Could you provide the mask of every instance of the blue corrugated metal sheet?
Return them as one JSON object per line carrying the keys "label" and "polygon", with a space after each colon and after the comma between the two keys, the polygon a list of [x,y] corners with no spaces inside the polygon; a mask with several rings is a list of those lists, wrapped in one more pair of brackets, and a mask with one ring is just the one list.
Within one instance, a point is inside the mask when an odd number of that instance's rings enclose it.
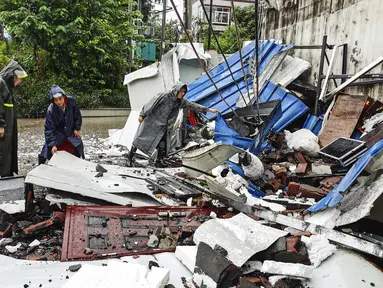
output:
{"label": "blue corrugated metal sheet", "polygon": [[273,125],[272,131],[276,132],[280,132],[295,120],[304,115],[309,109],[299,98],[291,94],[286,90],[268,81],[267,81],[261,91],[259,96],[260,98],[260,102],[266,102],[274,100],[281,100],[281,104],[282,114],[281,118]]}
{"label": "blue corrugated metal sheet", "polygon": [[[187,99],[211,108],[218,109],[223,115],[231,110],[220,97],[206,74],[202,76],[188,85],[188,92],[185,97]],[[226,102],[236,110],[235,106],[239,99],[240,94],[232,78],[225,62],[223,62],[208,72],[217,86]],[[269,40],[267,41],[259,41],[259,48],[258,52],[260,63],[258,70],[259,75],[264,70],[274,55],[278,53],[292,48],[292,45],[287,46],[279,45],[273,40]],[[240,61],[239,52],[237,52],[227,59],[234,77],[242,93],[246,95],[247,92]],[[242,49],[242,53],[244,64],[245,73],[248,75],[249,66],[246,60],[254,55],[255,41],[253,41]],[[249,88],[252,89],[253,86],[252,79],[248,79]],[[209,119],[215,118],[215,114],[209,113],[207,115]]]}
{"label": "blue corrugated metal sheet", "polygon": [[235,131],[228,127],[227,123],[225,121],[220,114],[216,117],[216,122],[214,134],[214,141],[217,142],[221,141],[223,143],[221,144],[231,145],[245,149],[245,150],[248,149],[253,141],[253,139],[244,137],[242,137]]}
{"label": "blue corrugated metal sheet", "polygon": [[323,121],[323,117],[318,117],[314,115],[309,114],[302,128],[304,128],[309,130],[313,132],[313,134],[318,135],[321,129]]}
{"label": "blue corrugated metal sheet", "polygon": [[333,190],[329,192],[327,196],[306,210],[312,212],[317,212],[325,209],[329,207],[333,207],[339,204],[342,200],[344,196],[343,195],[345,192],[352,184],[369,163],[373,157],[383,151],[383,140],[381,140],[373,146],[355,163],[342,180]]}

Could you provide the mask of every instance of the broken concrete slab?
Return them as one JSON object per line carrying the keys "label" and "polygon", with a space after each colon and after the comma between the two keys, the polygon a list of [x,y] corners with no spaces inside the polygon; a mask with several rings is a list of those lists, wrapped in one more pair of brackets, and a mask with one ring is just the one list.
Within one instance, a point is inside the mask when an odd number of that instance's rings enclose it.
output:
{"label": "broken concrete slab", "polygon": [[228,251],[228,259],[233,262],[236,266],[240,267],[255,254],[266,249],[279,238],[286,235],[287,232],[265,226],[242,213],[241,213],[229,219],[213,219],[206,222],[197,229],[194,235],[194,242],[197,244],[203,242],[207,243],[210,247],[214,248],[217,243],[219,245]]}
{"label": "broken concrete slab", "polygon": [[261,271],[262,265],[263,265],[261,261],[248,261],[243,265],[242,270],[242,274],[244,275],[252,273],[256,271]]}
{"label": "broken concrete slab", "polygon": [[[338,231],[329,229],[318,225],[313,224],[297,219],[282,215],[272,211],[266,211],[256,210],[249,213],[253,214],[252,215],[296,229],[301,231],[305,231],[314,234],[326,235],[327,238],[331,241],[344,246],[352,248],[361,252],[370,254],[383,259],[383,248],[379,245]],[[238,204],[237,209],[242,210],[248,209],[246,207],[242,208]]]}
{"label": "broken concrete slab", "polygon": [[189,269],[189,271],[194,272],[195,265],[198,247],[196,246],[177,246],[176,248],[175,255],[182,263],[183,265]]}
{"label": "broken concrete slab", "polygon": [[266,260],[263,264],[261,271],[261,272],[266,273],[281,275],[285,275],[289,276],[305,278],[312,278],[313,272],[313,267],[311,266],[300,264],[286,263]]}
{"label": "broken concrete slab", "polygon": [[342,212],[339,209],[335,208],[330,208],[323,211],[321,211],[312,215],[307,219],[306,218],[306,222],[317,225],[325,227],[329,229],[334,229],[336,225],[336,221]]}
{"label": "broken concrete slab", "polygon": [[65,288],[92,287],[98,288],[108,288],[106,287],[114,288],[130,286],[133,287],[158,288],[163,288],[168,283],[170,270],[169,269],[154,267],[151,271],[145,266],[143,265],[127,263],[117,260],[111,260],[107,262],[107,266],[98,266],[86,264],[82,266],[80,270],[70,278],[70,280],[62,287]]}
{"label": "broken concrete slab", "polygon": [[301,237],[301,241],[306,244],[310,260],[314,268],[318,268],[320,264],[329,257],[336,251],[336,246],[329,243],[329,242],[325,235],[313,235],[309,237],[303,236]]}
{"label": "broken concrete slab", "polygon": [[1,204],[0,205],[0,210],[2,210],[9,214],[13,214],[23,212],[25,211],[25,200],[15,200],[13,201],[5,201]]}
{"label": "broken concrete slab", "polygon": [[26,179],[26,183],[55,189],[73,193],[92,198],[94,198],[121,205],[146,206],[149,204],[145,201],[132,200],[127,197],[112,194],[112,193],[137,192],[142,193],[155,198],[152,192],[147,187],[147,183],[143,180],[136,179],[129,181],[120,177],[111,175],[98,178],[94,178],[95,174],[90,172],[85,172],[71,171],[66,169],[62,169],[48,165],[40,165],[29,172]]}
{"label": "broken concrete slab", "polygon": [[[330,287],[345,288],[356,287],[371,288],[374,284],[377,288],[381,282],[383,284],[383,274],[379,268],[359,254],[349,249],[338,249],[335,253],[318,267],[314,271],[312,278],[309,280],[304,281],[303,285],[307,287],[321,288]],[[373,285],[369,284],[373,282]]]}
{"label": "broken concrete slab", "polygon": [[331,175],[332,173],[331,166],[329,165],[317,163],[312,163],[311,166],[311,172],[318,175]]}
{"label": "broken concrete slab", "polygon": [[[53,155],[49,162],[49,166],[53,166],[57,168],[65,169],[73,171],[84,172],[91,172],[96,175],[98,173],[97,168],[97,163],[84,160],[64,151],[59,151]],[[144,179],[149,178],[155,180],[156,178],[154,169],[146,168],[133,168],[114,165],[104,165],[103,163],[102,167],[108,171],[104,174],[111,175],[122,175],[126,177],[131,177],[135,179]],[[166,171],[172,169],[158,169]]]}
{"label": "broken concrete slab", "polygon": [[374,207],[374,203],[380,198],[383,193],[383,175],[378,175],[381,173],[378,173],[371,176],[371,178],[367,181],[359,181],[359,184],[352,188],[346,194],[338,208],[342,214],[336,220],[336,226],[341,226],[353,223],[369,215]]}

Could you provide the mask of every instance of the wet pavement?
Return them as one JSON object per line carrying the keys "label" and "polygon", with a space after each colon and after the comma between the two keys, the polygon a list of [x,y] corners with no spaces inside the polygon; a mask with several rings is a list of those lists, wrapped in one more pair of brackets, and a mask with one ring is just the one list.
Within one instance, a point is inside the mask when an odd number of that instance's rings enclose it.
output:
{"label": "wet pavement", "polygon": [[[106,138],[108,138],[108,129],[120,129],[124,127],[127,117],[106,117],[102,118],[83,118],[83,123],[81,133],[84,143],[86,160],[102,163],[114,164],[122,159],[105,159],[100,152],[109,148],[107,144],[104,143]],[[41,150],[44,143],[44,119],[18,119],[19,133],[19,138],[18,142],[19,148],[19,174],[25,175],[38,164],[37,157]]]}

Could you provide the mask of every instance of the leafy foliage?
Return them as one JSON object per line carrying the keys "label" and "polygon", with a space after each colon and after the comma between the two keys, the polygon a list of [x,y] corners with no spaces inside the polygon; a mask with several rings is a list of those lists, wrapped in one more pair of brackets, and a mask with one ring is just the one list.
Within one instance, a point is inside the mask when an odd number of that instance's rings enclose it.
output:
{"label": "leafy foliage", "polygon": [[[139,11],[132,9],[137,4],[132,0],[54,0],[0,0],[0,18],[5,22],[8,32],[14,37],[17,57],[30,76],[21,90],[33,98],[48,93],[50,85],[55,84],[62,85],[64,89],[74,92],[78,96],[78,100],[82,107],[88,107],[116,105],[109,98],[120,94],[124,74],[128,68],[127,56],[132,48],[127,44],[129,39],[138,41],[144,38],[137,33],[136,20],[143,17]],[[149,10],[151,6],[150,1],[144,1],[143,10]],[[29,114],[39,114],[41,108],[32,108]],[[0,65],[4,64],[3,59],[0,53]],[[124,92],[126,96],[126,88]]]}

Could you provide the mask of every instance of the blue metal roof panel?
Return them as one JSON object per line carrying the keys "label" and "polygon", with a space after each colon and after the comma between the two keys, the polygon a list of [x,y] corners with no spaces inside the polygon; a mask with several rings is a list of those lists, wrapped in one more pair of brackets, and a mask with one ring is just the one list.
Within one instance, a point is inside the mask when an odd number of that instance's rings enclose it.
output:
{"label": "blue metal roof panel", "polygon": [[365,153],[352,167],[345,176],[340,183],[321,200],[306,210],[312,212],[316,212],[324,210],[328,207],[333,207],[339,204],[342,200],[345,192],[353,183],[355,181],[371,160],[376,155],[383,151],[383,140],[380,140]]}
{"label": "blue metal roof panel", "polygon": [[[222,96],[230,106],[229,108],[221,98],[206,74],[200,77],[188,85],[188,93],[184,96],[187,100],[196,102],[207,107],[218,109],[223,114],[229,112],[231,108],[236,109],[235,104],[239,101],[240,94],[235,84],[235,82],[230,75],[230,72],[225,62],[223,62],[208,72],[220,91]],[[278,53],[292,48],[294,45],[285,46],[279,45],[273,40],[266,41],[259,41],[259,48],[258,53],[260,61],[258,73],[261,74],[272,58]],[[247,92],[239,56],[239,52],[237,52],[227,59],[234,77],[242,93],[246,94]],[[249,75],[248,71],[249,65],[246,60],[254,55],[255,45],[255,41],[253,41],[242,49],[242,55],[244,63],[244,69],[246,74]],[[251,77],[248,81],[249,89],[254,88]],[[216,116],[208,112],[207,116],[210,120]]]}
{"label": "blue metal roof panel", "polygon": [[291,94],[286,90],[268,81],[267,80],[260,93],[260,102],[267,102],[273,100],[281,100],[281,104],[282,114],[281,118],[276,122],[272,129],[275,132],[280,132],[296,119],[304,115],[309,109],[299,98]]}

